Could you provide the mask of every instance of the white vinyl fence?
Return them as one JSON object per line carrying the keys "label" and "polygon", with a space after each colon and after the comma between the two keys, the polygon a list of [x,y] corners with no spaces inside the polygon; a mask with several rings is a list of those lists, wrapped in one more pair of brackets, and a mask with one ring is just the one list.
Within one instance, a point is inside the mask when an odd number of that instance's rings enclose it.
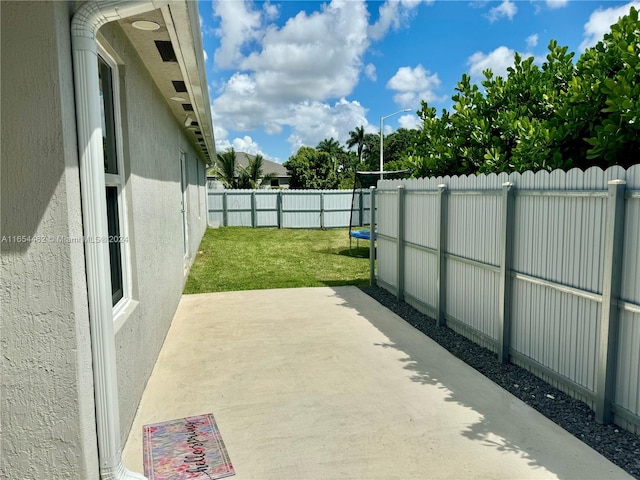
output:
{"label": "white vinyl fence", "polygon": [[[273,227],[282,228],[348,228],[352,209],[352,190],[224,190],[208,189],[208,219],[210,224],[217,223],[224,226]],[[357,226],[369,224],[370,218],[370,190],[356,190],[353,200],[353,208],[352,225]]]}
{"label": "white vinyl fence", "polygon": [[640,432],[640,164],[626,170],[618,168],[546,172],[380,181],[375,196],[378,224],[377,283],[433,318],[497,353],[499,361],[509,361],[525,367],[561,389],[588,403],[595,410],[598,421],[604,423],[612,421],[633,431]]}

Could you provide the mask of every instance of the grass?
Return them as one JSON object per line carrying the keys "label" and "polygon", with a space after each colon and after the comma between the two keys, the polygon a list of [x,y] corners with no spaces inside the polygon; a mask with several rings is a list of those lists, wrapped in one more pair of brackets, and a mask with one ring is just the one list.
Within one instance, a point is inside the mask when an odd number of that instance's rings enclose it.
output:
{"label": "grass", "polygon": [[185,286],[184,294],[227,291],[281,288],[352,285],[363,286],[369,283],[369,250],[367,241],[360,241],[360,248],[355,250],[355,241],[353,253],[361,258],[349,255],[349,238],[347,229],[328,230],[256,229],[244,227],[223,227],[206,231]]}

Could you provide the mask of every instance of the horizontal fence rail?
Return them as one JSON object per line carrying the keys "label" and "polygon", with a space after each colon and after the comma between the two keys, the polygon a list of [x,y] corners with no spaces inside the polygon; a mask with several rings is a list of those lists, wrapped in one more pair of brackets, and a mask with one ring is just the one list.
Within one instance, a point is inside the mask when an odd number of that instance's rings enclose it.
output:
{"label": "horizontal fence rail", "polygon": [[600,423],[614,422],[633,431],[640,432],[640,164],[625,170],[619,167],[564,171],[380,181],[376,193],[378,241],[376,282],[434,319],[497,353],[499,361],[516,363],[592,406]]}
{"label": "horizontal fence rail", "polygon": [[370,190],[356,190],[354,196],[352,190],[228,190],[208,189],[208,220],[210,225],[260,227],[320,229],[349,227],[350,218],[353,226],[369,225],[370,221]]}

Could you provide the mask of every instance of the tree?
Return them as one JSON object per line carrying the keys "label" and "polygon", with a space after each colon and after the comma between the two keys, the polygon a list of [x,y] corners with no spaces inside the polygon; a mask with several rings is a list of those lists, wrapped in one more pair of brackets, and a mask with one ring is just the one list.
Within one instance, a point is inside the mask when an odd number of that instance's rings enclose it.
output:
{"label": "tree", "polygon": [[358,164],[362,163],[362,159],[363,151],[365,143],[365,134],[363,126],[360,126],[349,132],[350,139],[347,142],[347,148],[351,149],[352,148],[357,145],[357,150]]}
{"label": "tree", "polygon": [[331,137],[332,138],[322,140],[316,147],[316,150],[327,153],[330,156],[333,167],[336,172],[338,171],[338,157],[345,151],[338,141]]}
{"label": "tree", "polygon": [[517,53],[505,78],[494,76],[490,69],[484,72],[484,80],[478,85],[472,83],[468,74],[463,75],[452,98],[454,104],[451,112],[443,110],[440,116],[424,101],[418,113],[423,123],[408,146],[404,158],[411,156],[415,172],[428,170],[429,175],[436,175],[564,169],[575,167],[586,168],[593,165],[604,167],[616,164],[627,167],[635,163],[640,156],[640,50],[638,12],[632,7],[629,14],[619,20],[596,46],[586,50],[574,66],[572,53],[552,40],[549,44],[547,57],[541,66],[536,65],[532,57],[524,59]]}
{"label": "tree", "polygon": [[238,188],[237,167],[236,153],[233,147],[232,147],[222,153],[217,153],[217,160],[213,168],[213,173],[223,184],[227,188]]}
{"label": "tree", "polygon": [[[565,104],[559,112],[557,126],[566,137],[568,154],[573,156],[579,166],[598,165],[604,167],[615,164],[629,167],[640,159],[640,43],[638,10],[632,7],[628,15],[620,19],[597,45],[585,51],[577,63],[575,77],[568,86]],[[575,125],[575,129],[560,129],[565,125]]]}
{"label": "tree", "polygon": [[343,148],[338,141],[331,137],[332,138],[322,140],[317,146],[316,150],[327,153],[331,156],[335,156],[340,153],[343,152]]}
{"label": "tree", "polygon": [[225,188],[234,189],[256,189],[263,185],[269,184],[275,177],[275,173],[263,173],[264,158],[259,154],[252,158],[248,156],[248,163],[247,168],[237,164],[237,154],[232,146],[231,148],[222,153],[218,153],[216,163],[212,170],[213,175],[217,177],[223,184]]}
{"label": "tree", "polygon": [[372,171],[377,171],[379,168],[379,163],[380,157],[379,153],[380,145],[380,139],[379,134],[367,133],[364,135],[363,150],[363,164],[365,170]]}
{"label": "tree", "polygon": [[332,189],[338,187],[338,178],[333,163],[333,161],[329,153],[315,149],[311,147],[303,146],[282,165],[287,168],[291,175],[290,184],[290,188],[295,189]]}
{"label": "tree", "polygon": [[249,157],[247,168],[245,167],[239,166],[238,183],[238,188],[251,189],[257,189],[264,185],[268,185],[277,176],[273,173],[263,173],[264,157],[258,153],[254,158]]}
{"label": "tree", "polygon": [[412,129],[401,128],[388,135],[384,139],[384,170],[396,169],[388,166],[392,162],[398,162],[408,155],[408,153],[413,145],[414,140],[416,136],[416,132]]}

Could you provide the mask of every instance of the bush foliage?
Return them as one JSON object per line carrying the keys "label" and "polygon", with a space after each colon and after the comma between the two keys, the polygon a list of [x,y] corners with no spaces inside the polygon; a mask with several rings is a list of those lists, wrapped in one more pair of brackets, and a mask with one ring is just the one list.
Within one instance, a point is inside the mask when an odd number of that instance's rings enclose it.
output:
{"label": "bush foliage", "polygon": [[424,101],[418,114],[423,122],[423,128],[415,131],[412,144],[401,160],[414,172],[414,176],[564,169],[579,167],[621,165],[626,167],[638,162],[640,155],[640,29],[637,9],[632,8],[629,14],[618,21],[597,45],[585,51],[574,65],[573,55],[554,41],[549,43],[546,59],[539,68],[532,57],[524,59],[517,53],[506,79],[494,76],[490,70],[483,72],[485,77],[480,86],[471,82],[466,73],[457,85],[452,112],[443,110],[440,116]]}

